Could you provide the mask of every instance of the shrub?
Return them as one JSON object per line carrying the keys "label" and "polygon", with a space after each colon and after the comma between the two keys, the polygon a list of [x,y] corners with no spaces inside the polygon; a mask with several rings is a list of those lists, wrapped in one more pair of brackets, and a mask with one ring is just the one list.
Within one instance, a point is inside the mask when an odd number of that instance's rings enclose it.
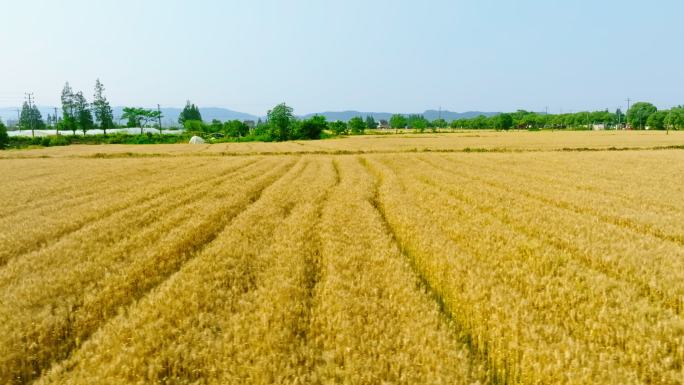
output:
{"label": "shrub", "polygon": [[9,144],[9,137],[7,133],[6,127],[2,121],[0,121],[0,150],[5,149]]}
{"label": "shrub", "polygon": [[49,137],[49,146],[62,146],[69,145],[70,143],[69,139],[67,137],[58,135],[59,136],[53,136]]}

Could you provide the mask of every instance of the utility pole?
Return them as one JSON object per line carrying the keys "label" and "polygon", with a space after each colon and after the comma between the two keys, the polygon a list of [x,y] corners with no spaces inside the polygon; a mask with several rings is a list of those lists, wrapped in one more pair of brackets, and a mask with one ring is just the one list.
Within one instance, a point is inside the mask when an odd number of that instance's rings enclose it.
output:
{"label": "utility pole", "polygon": [[34,126],[34,116],[33,112],[32,101],[33,93],[25,93],[25,94],[28,99],[29,115],[29,119],[32,133],[32,137],[35,137]]}
{"label": "utility pole", "polygon": [[160,106],[159,104],[157,105],[158,109],[158,120],[160,136],[162,133],[161,116]]}
{"label": "utility pole", "polygon": [[54,112],[53,121],[56,134],[59,135],[58,126],[57,109],[57,107],[54,107]]}
{"label": "utility pole", "polygon": [[[627,109],[626,114],[630,113],[629,112],[630,108],[630,105],[631,99],[629,98],[626,99],[627,103]],[[628,120],[626,119],[626,126],[626,128],[629,123]],[[627,115],[626,116],[626,118],[627,118]]]}
{"label": "utility pole", "polygon": [[620,107],[617,107],[616,110],[617,120],[617,124],[616,129],[617,131],[620,127],[621,119],[621,112]]}
{"label": "utility pole", "polygon": [[590,117],[589,119],[590,114],[587,110],[587,129],[591,129],[590,125],[589,121],[590,123]]}

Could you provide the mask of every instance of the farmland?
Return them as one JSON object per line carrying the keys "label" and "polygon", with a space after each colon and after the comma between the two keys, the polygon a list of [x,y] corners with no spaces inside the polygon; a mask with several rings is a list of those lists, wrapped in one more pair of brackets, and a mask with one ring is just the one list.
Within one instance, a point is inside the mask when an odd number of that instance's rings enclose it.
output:
{"label": "farmland", "polygon": [[520,132],[467,132],[452,134],[362,136],[345,139],[275,143],[231,143],[211,145],[83,146],[0,152],[0,334],[0,383],[19,384],[166,383],[401,384],[683,384],[684,372],[684,135],[680,132]]}

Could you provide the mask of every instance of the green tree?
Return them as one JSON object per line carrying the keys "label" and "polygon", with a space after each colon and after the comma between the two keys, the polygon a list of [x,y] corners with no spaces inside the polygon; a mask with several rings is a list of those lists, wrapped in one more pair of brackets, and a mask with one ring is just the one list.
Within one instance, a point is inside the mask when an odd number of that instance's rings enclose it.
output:
{"label": "green tree", "polygon": [[9,144],[9,138],[5,124],[0,119],[0,150],[7,148]]}
{"label": "green tree", "polygon": [[419,132],[424,132],[424,131],[428,126],[428,121],[421,115],[417,115],[413,114],[408,116],[407,122],[408,128],[410,128],[414,129]]}
{"label": "green tree", "polygon": [[71,130],[75,136],[76,131],[78,128],[76,113],[76,104],[75,95],[73,91],[68,82],[66,82],[61,94],[62,112],[62,121],[58,126],[58,130]]}
{"label": "green tree", "polygon": [[497,115],[495,121],[494,120],[495,126],[495,128],[498,129],[509,130],[512,126],[513,128],[513,118],[511,114],[506,113],[502,113],[502,114]]}
{"label": "green tree", "polygon": [[432,127],[437,128],[447,128],[448,126],[448,124],[445,119],[441,118],[437,118],[439,119],[435,119],[432,123]]}
{"label": "green tree", "polygon": [[665,124],[668,131],[671,129],[676,130],[680,129],[684,129],[684,106],[679,106],[673,108],[669,111],[665,120]]}
{"label": "green tree", "polygon": [[45,122],[43,121],[41,113],[36,105],[29,106],[27,102],[23,102],[19,120],[19,126],[24,129],[30,129],[33,136],[35,130],[41,130],[45,128]]}
{"label": "green tree", "polygon": [[249,135],[249,128],[244,122],[237,120],[232,120],[224,123],[224,130],[228,136],[233,137],[243,137]]}
{"label": "green tree", "polygon": [[93,129],[94,125],[93,117],[88,103],[80,90],[74,97],[75,105],[76,117],[76,121],[78,129],[82,130],[85,135],[88,130]]}
{"label": "green tree", "polygon": [[645,102],[638,102],[631,106],[627,113],[627,120],[629,124],[632,128],[644,129],[647,123],[649,116],[657,111],[657,108],[653,104]]}
{"label": "green tree", "polygon": [[341,135],[348,134],[348,124],[342,121],[338,120],[334,122],[331,122],[329,125],[330,129],[337,135]]}
{"label": "green tree", "polygon": [[198,107],[194,104],[192,104],[188,99],[184,108],[180,114],[178,119],[178,123],[184,126],[184,123],[189,120],[202,121],[202,117]]}
{"label": "green tree", "polygon": [[657,111],[651,114],[650,114],[647,120],[646,124],[650,129],[655,130],[665,130],[665,120],[668,116],[668,112],[664,111]]}
{"label": "green tree", "polygon": [[27,102],[25,100],[22,105],[22,109],[21,110],[18,124],[19,124],[20,129],[28,130],[32,129],[32,116],[31,118],[32,111]]}
{"label": "green tree", "polygon": [[395,114],[391,116],[390,121],[390,127],[396,129],[401,129],[406,128],[407,124],[407,120],[406,117],[400,114]]}
{"label": "green tree", "polygon": [[536,113],[520,110],[512,115],[513,121],[513,126],[520,129],[525,129],[536,128],[538,120]]}
{"label": "green tree", "polygon": [[378,125],[377,123],[372,115],[368,115],[365,119],[366,128],[369,129],[376,129]]}
{"label": "green tree", "polygon": [[186,120],[183,126],[185,130],[192,132],[200,132],[204,131],[204,126],[202,122],[203,121],[195,120]]}
{"label": "green tree", "polygon": [[161,113],[156,110],[147,109],[135,107],[124,107],[123,110],[122,118],[127,120],[127,127],[131,128],[136,127],[140,127],[140,134],[143,134],[143,128],[148,124],[157,120],[161,118]]}
{"label": "green tree", "polygon": [[42,130],[46,128],[46,126],[44,120],[42,119],[42,115],[36,105],[33,105],[31,111],[31,118],[33,121],[34,125],[33,127],[37,130]]}
{"label": "green tree", "polygon": [[352,134],[363,134],[365,130],[366,126],[366,124],[362,118],[357,116],[358,117],[354,117],[348,122],[348,126],[350,129]]}
{"label": "green tree", "polygon": [[108,129],[114,128],[113,113],[111,106],[105,96],[103,95],[104,87],[98,78],[95,85],[95,92],[93,102],[93,109],[96,121],[98,122],[99,126],[103,131],[106,136]]}
{"label": "green tree", "polygon": [[273,140],[284,141],[291,138],[291,130],[294,120],[293,109],[282,102],[267,112],[268,122],[270,129],[270,135]]}
{"label": "green tree", "polygon": [[320,139],[322,133],[328,126],[327,119],[323,116],[316,115],[312,117],[301,122],[298,128],[298,137],[304,139]]}
{"label": "green tree", "polygon": [[220,120],[216,119],[212,119],[212,121],[209,127],[211,132],[215,132],[214,133],[218,132],[222,130],[224,126],[222,122]]}

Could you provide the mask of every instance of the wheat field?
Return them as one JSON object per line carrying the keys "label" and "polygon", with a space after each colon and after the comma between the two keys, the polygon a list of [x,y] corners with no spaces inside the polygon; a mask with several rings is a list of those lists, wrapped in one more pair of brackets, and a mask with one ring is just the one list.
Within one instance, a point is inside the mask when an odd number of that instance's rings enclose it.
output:
{"label": "wheat field", "polygon": [[310,142],[224,144],[201,146],[82,146],[3,152],[0,169],[0,384],[680,384],[684,383],[684,157],[682,133],[543,133],[496,133],[353,138]]}

